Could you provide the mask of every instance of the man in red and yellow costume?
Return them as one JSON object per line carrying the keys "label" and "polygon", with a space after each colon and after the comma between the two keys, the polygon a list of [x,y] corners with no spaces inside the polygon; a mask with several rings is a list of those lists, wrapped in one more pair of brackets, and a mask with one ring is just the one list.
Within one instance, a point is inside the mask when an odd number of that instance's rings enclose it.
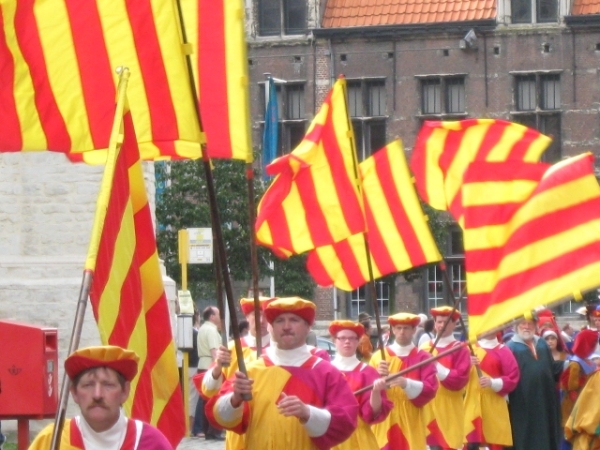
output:
{"label": "man in red and yellow costume", "polygon": [[[98,346],[79,349],[70,355],[65,361],[65,370],[72,383],[70,389],[71,395],[80,408],[81,415],[66,420],[60,438],[60,448],[64,450],[74,449],[169,450],[173,448],[160,431],[147,423],[126,418],[121,407],[130,394],[130,383],[138,372],[138,357],[134,352],[115,346]],[[50,424],[38,435],[29,448],[31,450],[45,450],[50,449],[54,424]]]}
{"label": "man in red and yellow costume", "polygon": [[[426,445],[426,435],[423,418],[423,407],[434,398],[438,385],[434,364],[428,364],[406,374],[406,376],[397,378],[390,383],[391,387],[387,393],[394,406],[386,420],[374,426],[374,430],[379,448],[387,450],[423,450]],[[419,316],[407,313],[399,313],[389,317],[388,321],[395,338],[395,342],[385,348],[385,360],[382,360],[381,352],[377,352],[371,357],[370,365],[376,368],[381,376],[388,376],[431,357],[428,353],[418,349],[413,342],[413,337],[420,320]]]}

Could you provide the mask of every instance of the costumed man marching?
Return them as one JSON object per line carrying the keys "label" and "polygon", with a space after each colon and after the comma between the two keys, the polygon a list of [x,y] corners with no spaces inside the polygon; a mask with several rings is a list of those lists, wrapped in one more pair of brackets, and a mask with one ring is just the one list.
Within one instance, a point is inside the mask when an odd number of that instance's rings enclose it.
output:
{"label": "costumed man marching", "polygon": [[[438,385],[434,363],[431,363],[407,373],[405,377],[399,377],[391,382],[388,395],[394,406],[386,420],[374,426],[374,432],[377,438],[378,448],[389,450],[421,450],[426,448],[426,434],[424,426],[423,407],[434,398]],[[388,317],[388,321],[395,338],[395,342],[385,348],[385,360],[381,360],[381,352],[377,352],[371,357],[370,365],[376,368],[380,375],[384,377],[416,364],[431,357],[428,353],[418,349],[413,342],[413,338],[420,320],[419,316],[407,313],[399,313]]]}
{"label": "costumed man marching", "polygon": [[[471,356],[472,367],[464,401],[465,409],[465,441],[467,445],[467,450],[477,450],[482,446],[486,446],[491,450],[502,450],[504,446],[512,446],[512,434],[507,402],[507,395],[515,389],[519,379],[519,369],[516,361],[511,351],[504,345],[499,343],[495,332],[482,336],[473,348],[476,356]],[[475,366],[480,367],[483,376],[479,377]]]}
{"label": "costumed man marching", "polygon": [[364,325],[347,320],[332,321],[329,327],[329,333],[334,338],[337,351],[337,354],[331,364],[341,371],[353,392],[366,386],[373,385],[373,390],[361,393],[357,398],[360,407],[357,428],[349,438],[341,444],[334,447],[334,450],[375,450],[379,448],[372,430],[371,425],[383,421],[388,415],[393,405],[387,398],[385,391],[386,385],[385,380],[381,378],[376,370],[358,359],[356,355],[359,339],[365,332]]}
{"label": "costumed man marching", "polygon": [[[240,433],[246,433],[246,449],[283,449],[288,450],[329,449],[347,439],[357,427],[358,404],[343,375],[328,362],[310,353],[306,344],[306,339],[315,318],[316,309],[314,303],[295,297],[278,299],[268,304],[264,311],[267,320],[272,328],[272,343],[260,358],[247,366],[247,376],[239,371],[224,384],[217,395],[211,398],[207,406],[207,414],[212,422],[220,427]],[[243,400],[248,393],[253,397],[250,401]]]}
{"label": "costumed man marching", "polygon": [[[74,400],[80,407],[81,415],[65,421],[59,443],[61,449],[152,450],[169,450],[173,448],[166,438],[159,430],[148,424],[137,420],[128,419],[123,412],[121,406],[128,398],[130,391],[130,383],[137,373],[139,357],[133,352],[116,346],[98,346],[79,349],[71,354],[65,361],[65,370],[71,382],[70,392]],[[45,450],[50,449],[54,424],[50,424],[42,430],[29,447],[30,450]]]}
{"label": "costumed man marching", "polygon": [[[574,405],[589,377],[597,368],[593,361],[589,358],[594,352],[598,342],[599,334],[596,330],[584,329],[578,333],[573,344],[572,349],[573,354],[568,357],[568,365],[561,375],[559,384],[561,392],[561,408],[562,426],[565,427]],[[570,449],[568,442],[563,442],[562,449]]]}
{"label": "costumed man marching", "polygon": [[572,450],[600,450],[600,406],[600,367],[591,374],[577,399],[570,415],[564,428],[565,437],[572,445]]}
{"label": "costumed man marching", "polygon": [[[435,363],[438,379],[440,384],[434,399],[425,408],[425,422],[428,434],[427,443],[432,450],[462,448],[464,438],[464,412],[463,399],[464,389],[469,379],[471,364],[470,353],[466,347],[443,358]],[[460,316],[460,312],[449,306],[430,309],[430,313],[434,317],[436,334],[441,336],[436,347],[431,353],[433,356],[461,344],[455,338],[453,334]],[[433,341],[429,341],[422,346],[422,350],[429,351],[433,346]],[[448,324],[443,328],[448,320]]]}
{"label": "costumed man marching", "polygon": [[[257,333],[260,333],[262,352],[270,345],[270,337],[263,311],[267,304],[277,299],[276,297],[259,297],[261,310],[260,317],[260,323],[256,323],[254,311],[254,298],[244,298],[240,299],[240,307],[249,324],[249,333],[241,339],[242,352],[244,356],[244,360],[246,364],[257,359]],[[207,399],[212,397],[217,394],[225,379],[230,378],[239,368],[236,354],[234,349],[235,345],[232,340],[227,348],[221,345],[217,351],[215,364],[204,375],[201,379],[201,394]],[[226,432],[226,449],[231,450],[244,448],[244,436],[236,433]]]}

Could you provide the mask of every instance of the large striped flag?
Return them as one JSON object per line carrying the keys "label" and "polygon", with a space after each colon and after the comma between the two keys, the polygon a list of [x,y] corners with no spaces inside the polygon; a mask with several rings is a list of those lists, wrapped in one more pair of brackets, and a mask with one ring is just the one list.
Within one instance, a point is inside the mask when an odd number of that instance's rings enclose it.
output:
{"label": "large striped flag", "polygon": [[172,337],[169,311],[161,275],[152,220],[144,183],[142,168],[131,115],[127,113],[124,118],[124,143],[114,159],[107,162],[99,198],[90,251],[86,263],[86,270],[91,271],[93,275],[90,297],[102,342],[127,348],[136,352],[140,358],[138,374],[131,384],[131,394],[125,406],[128,416],[146,421],[158,427],[175,448],[185,434],[187,416],[184,411],[175,355],[176,351]]}
{"label": "large striped flag", "polygon": [[307,268],[317,283],[323,286],[334,285],[341,289],[350,291],[363,285],[370,280],[365,239],[369,247],[374,279],[425,264],[440,261],[441,257],[431,233],[416,193],[408,168],[401,142],[397,140],[378,151],[359,165],[367,227],[367,232],[353,235],[347,239],[331,245],[317,248],[309,252],[307,260]]}
{"label": "large striped flag", "polygon": [[0,151],[31,151],[48,150],[73,154],[76,160],[84,157],[80,152],[98,150],[84,154],[86,161],[103,163],[106,158],[114,112],[117,78],[116,67],[127,66],[131,72],[128,93],[132,117],[136,128],[140,151],[143,159],[199,158],[201,137],[195,114],[190,82],[184,58],[176,9],[173,1],[129,0],[1,0],[0,5],[0,115]]}
{"label": "large striped flag", "polygon": [[292,152],[277,159],[267,167],[267,174],[276,176],[259,203],[255,229],[258,243],[271,249],[279,256],[302,253],[314,248],[338,242],[365,229],[361,200],[358,189],[355,145],[346,105],[346,81],[342,78],[337,80],[311,124],[303,140]]}
{"label": "large striped flag", "polygon": [[549,168],[544,164],[483,163],[473,164],[466,175],[461,197],[465,208],[464,223],[465,262],[467,271],[469,328],[471,338],[544,305],[577,296],[580,292],[600,286],[600,188],[594,174],[592,154],[588,153],[559,162]]}
{"label": "large striped flag", "polygon": [[551,142],[550,138],[536,131],[519,124],[493,119],[470,119],[452,122],[426,121],[419,132],[411,158],[410,167],[416,179],[416,187],[421,198],[434,208],[450,212],[458,223],[462,224],[463,209],[460,192],[465,172],[472,161],[516,161],[537,162],[543,152]]}
{"label": "large striped flag", "polygon": [[227,158],[240,159],[248,162],[252,161],[251,122],[250,118],[248,64],[245,31],[244,6],[243,0],[181,0],[186,36],[191,44],[194,76],[199,97],[202,126],[206,139],[208,156],[212,158]]}

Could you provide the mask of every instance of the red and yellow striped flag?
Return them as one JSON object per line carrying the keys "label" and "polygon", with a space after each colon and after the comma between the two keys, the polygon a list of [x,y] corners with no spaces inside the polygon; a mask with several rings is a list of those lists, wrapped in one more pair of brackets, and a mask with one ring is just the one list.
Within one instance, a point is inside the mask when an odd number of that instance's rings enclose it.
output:
{"label": "red and yellow striped flag", "polygon": [[379,278],[388,274],[405,270],[421,265],[441,260],[441,256],[437,248],[414,188],[400,141],[394,141],[364,161],[359,165],[363,191],[363,198],[368,232],[356,234],[343,241],[328,246],[318,247],[307,255],[307,268],[317,283],[323,286],[334,285],[341,289],[350,291],[370,281],[365,243],[365,238],[368,243],[374,278]]}
{"label": "red and yellow striped flag", "polygon": [[[180,31],[174,2],[111,0],[3,0],[0,4],[0,109],[0,151],[33,151],[48,150],[73,154],[73,159],[104,163],[111,133],[117,80],[116,67],[127,66],[131,72],[128,93],[131,112],[136,129],[142,159],[196,158],[200,156],[200,133],[195,114],[189,79],[181,44]],[[82,155],[81,151],[98,150]]]}
{"label": "red and yellow striped flag", "polygon": [[415,176],[417,190],[421,198],[433,208],[450,211],[456,221],[462,224],[463,210],[460,193],[465,172],[472,161],[518,161],[537,162],[543,152],[551,142],[550,138],[536,131],[519,124],[493,119],[470,119],[453,122],[425,121],[417,137],[410,164],[410,168]]}
{"label": "red and yellow striped flag", "polygon": [[462,192],[465,215],[464,241],[468,291],[469,330],[471,338],[531,311],[540,306],[577,296],[580,292],[600,286],[600,188],[594,174],[592,154],[587,153],[560,162],[550,167],[544,164],[486,163],[474,164],[467,172]]}
{"label": "red and yellow striped flag", "polygon": [[242,0],[181,0],[186,34],[193,48],[192,58],[197,91],[199,96],[202,125],[206,138],[208,156],[212,158],[232,158],[252,162],[251,123],[249,101],[248,63],[245,31],[244,4]]}
{"label": "red and yellow striped flag", "polygon": [[168,306],[160,271],[154,231],[132,119],[129,113],[124,116],[124,143],[114,160],[108,160],[99,197],[90,253],[86,262],[86,270],[93,272],[90,299],[103,343],[117,345],[135,351],[140,358],[138,374],[131,384],[131,393],[125,407],[128,416],[149,422],[161,430],[175,448],[185,434],[187,416],[184,411],[175,355],[176,351],[172,336]]}
{"label": "red and yellow striped flag", "polygon": [[357,184],[354,140],[346,106],[346,79],[338,79],[314,119],[301,143],[289,154],[277,159],[266,168],[269,175],[277,175],[260,201],[255,228],[258,243],[269,248],[280,256],[303,253],[314,248],[338,242],[365,230],[362,206]]}

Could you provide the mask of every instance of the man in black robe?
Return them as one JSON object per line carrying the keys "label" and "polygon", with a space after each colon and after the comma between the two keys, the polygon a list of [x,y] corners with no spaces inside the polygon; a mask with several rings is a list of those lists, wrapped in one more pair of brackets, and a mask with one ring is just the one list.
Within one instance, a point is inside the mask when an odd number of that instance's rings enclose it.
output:
{"label": "man in black robe", "polygon": [[549,348],[544,340],[535,335],[536,325],[534,321],[523,318],[517,325],[516,332],[507,345],[513,353],[517,361],[520,371],[520,380],[515,390],[509,394],[509,411],[512,429],[514,450],[559,450],[561,441],[560,411],[557,387],[557,382],[565,364],[565,361],[554,361]]}

